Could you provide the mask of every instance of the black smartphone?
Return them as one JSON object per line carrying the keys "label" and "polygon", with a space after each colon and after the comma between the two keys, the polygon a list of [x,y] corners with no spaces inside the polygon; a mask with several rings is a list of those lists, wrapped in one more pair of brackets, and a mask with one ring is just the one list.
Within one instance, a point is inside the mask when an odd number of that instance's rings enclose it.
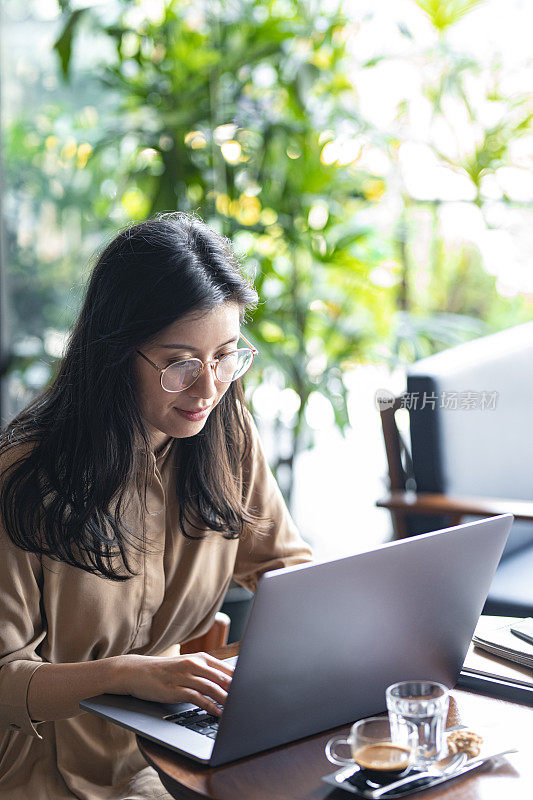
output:
{"label": "black smartphone", "polygon": [[519,638],[533,645],[533,618],[525,618],[527,619],[519,620],[510,627],[511,633],[512,633]]}

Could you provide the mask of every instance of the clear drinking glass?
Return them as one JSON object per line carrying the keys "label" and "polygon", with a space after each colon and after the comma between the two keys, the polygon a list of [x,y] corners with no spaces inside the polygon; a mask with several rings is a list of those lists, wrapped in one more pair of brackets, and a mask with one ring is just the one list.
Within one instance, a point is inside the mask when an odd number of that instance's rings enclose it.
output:
{"label": "clear drinking glass", "polygon": [[[416,727],[408,722],[396,727],[394,734],[387,716],[364,718],[353,725],[347,738],[337,736],[330,739],[326,746],[326,756],[330,762],[340,765],[358,764],[361,768],[371,771],[377,779],[397,777],[405,772],[412,763],[417,744]],[[340,745],[349,747],[351,752],[348,758],[337,754],[336,747]]]}
{"label": "clear drinking glass", "polygon": [[418,745],[414,761],[415,765],[423,768],[442,757],[445,744],[444,737],[449,701],[449,691],[443,684],[431,681],[404,681],[389,686],[386,691],[386,699],[393,736],[406,721],[415,724],[418,734]]}

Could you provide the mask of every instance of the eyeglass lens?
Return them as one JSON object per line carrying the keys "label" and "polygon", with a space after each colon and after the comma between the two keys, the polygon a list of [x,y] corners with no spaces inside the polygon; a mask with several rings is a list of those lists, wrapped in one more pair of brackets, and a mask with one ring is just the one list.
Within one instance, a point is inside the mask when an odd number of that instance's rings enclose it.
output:
{"label": "eyeglass lens", "polygon": [[[188,359],[171,365],[165,370],[162,381],[162,387],[168,391],[181,391],[191,386],[199,376],[202,369],[202,362],[197,359]],[[253,360],[253,352],[248,348],[242,348],[222,357],[215,366],[215,376],[221,382],[230,382],[242,376],[250,366]]]}

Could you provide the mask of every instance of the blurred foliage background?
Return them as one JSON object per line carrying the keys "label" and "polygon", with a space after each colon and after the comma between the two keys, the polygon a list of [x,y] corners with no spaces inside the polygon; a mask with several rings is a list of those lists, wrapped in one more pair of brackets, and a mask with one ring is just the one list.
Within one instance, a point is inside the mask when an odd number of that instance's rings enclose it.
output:
{"label": "blurred foliage background", "polygon": [[533,318],[533,286],[526,257],[515,242],[531,225],[532,99],[523,74],[495,53],[480,58],[455,31],[484,4],[479,0],[408,0],[357,4],[312,0],[118,0],[103,3],[66,0],[3,1],[3,213],[10,299],[11,383],[14,406],[23,404],[49,380],[77,310],[92,256],[122,226],[163,210],[192,210],[231,239],[262,299],[246,331],[262,353],[246,383],[250,403],[270,404],[278,446],[272,464],[290,501],[293,458],[314,440],[305,414],[312,404],[330,414],[341,431],[348,425],[346,374],[358,363],[381,362],[394,367],[469,338]]}

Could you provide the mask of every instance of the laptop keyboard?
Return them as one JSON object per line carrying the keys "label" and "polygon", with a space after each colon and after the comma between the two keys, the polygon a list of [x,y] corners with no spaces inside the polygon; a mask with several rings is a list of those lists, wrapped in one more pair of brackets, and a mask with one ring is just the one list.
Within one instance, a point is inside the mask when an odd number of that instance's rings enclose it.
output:
{"label": "laptop keyboard", "polygon": [[200,708],[196,708],[178,713],[164,716],[163,719],[174,723],[214,739],[218,733],[219,718],[212,715]]}

